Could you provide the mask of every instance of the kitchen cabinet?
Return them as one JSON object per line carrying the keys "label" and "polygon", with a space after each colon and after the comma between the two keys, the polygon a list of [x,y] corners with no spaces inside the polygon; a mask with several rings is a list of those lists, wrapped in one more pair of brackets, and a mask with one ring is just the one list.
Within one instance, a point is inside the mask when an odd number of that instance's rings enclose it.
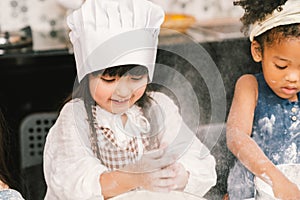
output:
{"label": "kitchen cabinet", "polygon": [[[0,56],[0,105],[7,121],[10,133],[9,141],[10,149],[7,150],[10,154],[10,158],[8,160],[8,165],[12,173],[13,177],[19,184],[19,190],[22,190],[23,196],[28,198],[27,189],[23,184],[24,179],[21,175],[20,162],[20,127],[23,120],[26,116],[35,113],[58,111],[59,108],[64,99],[72,90],[76,75],[75,66],[73,55],[69,55],[66,51],[50,51],[41,53],[35,52],[19,53],[7,54]],[[40,176],[34,176],[34,178],[38,178],[41,180]],[[35,181],[34,185],[39,185],[39,183]]]}

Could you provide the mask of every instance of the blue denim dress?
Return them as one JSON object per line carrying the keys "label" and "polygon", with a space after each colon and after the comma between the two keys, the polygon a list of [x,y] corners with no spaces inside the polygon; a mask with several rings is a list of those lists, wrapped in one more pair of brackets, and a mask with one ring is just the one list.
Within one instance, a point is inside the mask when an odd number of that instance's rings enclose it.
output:
{"label": "blue denim dress", "polygon": [[[257,105],[255,110],[252,134],[251,136],[260,147],[268,158],[276,165],[281,164],[296,163],[300,163],[300,103],[299,92],[298,94],[298,102],[291,102],[288,100],[278,97],[269,87],[265,81],[262,73],[255,75],[258,82],[258,90],[259,92]],[[240,200],[254,197],[254,175],[249,171],[237,160],[234,166],[230,171],[228,179],[228,191],[230,200]]]}
{"label": "blue denim dress", "polygon": [[24,199],[18,191],[11,189],[3,189],[5,190],[1,190],[0,193],[0,200],[24,200]]}

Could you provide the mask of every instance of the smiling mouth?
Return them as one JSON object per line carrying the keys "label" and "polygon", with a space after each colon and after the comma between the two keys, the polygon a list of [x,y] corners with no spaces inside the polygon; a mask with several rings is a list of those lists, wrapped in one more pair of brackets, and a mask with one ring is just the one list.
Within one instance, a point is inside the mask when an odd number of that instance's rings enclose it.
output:
{"label": "smiling mouth", "polygon": [[115,100],[117,99],[111,99],[112,102],[119,104],[128,103],[129,101],[129,99]]}
{"label": "smiling mouth", "polygon": [[298,92],[298,89],[295,87],[283,87],[282,90],[284,93],[289,94],[294,94]]}

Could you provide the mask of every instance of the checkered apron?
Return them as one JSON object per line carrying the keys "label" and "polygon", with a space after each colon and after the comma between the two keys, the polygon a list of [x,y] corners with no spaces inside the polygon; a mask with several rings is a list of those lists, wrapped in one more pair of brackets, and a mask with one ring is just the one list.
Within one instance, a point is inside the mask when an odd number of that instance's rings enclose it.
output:
{"label": "checkered apron", "polygon": [[[111,129],[99,125],[96,121],[96,108],[94,105],[92,110],[94,125],[96,133],[91,132],[90,138],[93,152],[104,165],[111,170],[118,169],[137,161],[139,157],[138,146],[138,138],[133,136],[130,139],[125,147],[121,147],[117,144],[116,139],[114,133]],[[160,144],[157,136],[148,137],[145,135],[141,135],[140,141],[141,139],[142,141],[144,151],[149,151],[158,148]],[[102,141],[99,144],[98,141]]]}

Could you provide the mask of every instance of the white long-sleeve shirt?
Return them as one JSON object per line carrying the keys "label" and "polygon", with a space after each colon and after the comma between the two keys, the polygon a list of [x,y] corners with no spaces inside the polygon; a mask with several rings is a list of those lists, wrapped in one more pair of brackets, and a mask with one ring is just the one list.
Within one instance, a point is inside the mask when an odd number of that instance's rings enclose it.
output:
{"label": "white long-sleeve shirt", "polygon": [[[87,120],[87,116],[83,101],[78,99],[75,99],[66,104],[61,111],[59,116],[56,122],[49,132],[46,142],[44,152],[44,172],[47,185],[47,191],[45,200],[66,200],[103,199],[100,182],[100,175],[108,170],[95,156],[91,148],[91,144],[89,138],[90,130]],[[215,160],[208,150],[196,137],[189,129],[186,129],[187,137],[191,137],[191,143],[178,160],[190,174],[188,182],[185,188],[185,191],[202,197],[210,188],[216,184]],[[163,109],[165,116],[165,131],[161,143],[169,143],[174,140],[178,131],[182,126],[182,120],[177,107],[171,99],[162,93],[154,92],[150,95]],[[100,112],[98,108],[96,112]]]}

